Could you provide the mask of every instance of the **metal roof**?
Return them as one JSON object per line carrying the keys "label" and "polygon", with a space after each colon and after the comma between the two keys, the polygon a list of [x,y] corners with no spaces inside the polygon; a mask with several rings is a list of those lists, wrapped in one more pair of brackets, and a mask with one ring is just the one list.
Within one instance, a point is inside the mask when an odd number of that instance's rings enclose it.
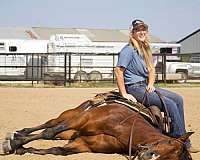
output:
{"label": "metal roof", "polygon": [[38,36],[39,34],[40,39],[49,40],[51,35],[58,34],[79,34],[79,33],[76,29],[70,28],[66,29],[62,28],[56,28],[40,27],[32,27],[32,28],[37,34]]}
{"label": "metal roof", "polygon": [[[32,27],[32,28],[36,34],[41,38],[39,39],[43,39],[47,40],[50,39],[50,36],[56,34],[83,34],[87,36],[91,41],[96,42],[127,42],[128,40],[129,30],[121,29],[97,29],[79,28],[57,28],[39,27]],[[150,41],[156,43],[163,42],[161,39],[150,34]]]}
{"label": "metal roof", "polygon": [[180,43],[192,36],[199,32],[200,32],[200,28],[198,29],[185,37],[178,41],[176,42],[179,43]]}
{"label": "metal roof", "polygon": [[[121,29],[98,29],[78,28],[59,28],[39,27],[25,28],[19,27],[0,27],[0,38],[3,39],[36,39],[49,40],[51,35],[60,34],[83,34],[87,36],[91,41],[96,42],[127,42],[128,40],[129,30]],[[150,41],[155,43],[164,42],[159,39],[159,38],[154,36],[150,34]]]}
{"label": "metal roof", "polygon": [[200,29],[197,30],[190,34],[185,37],[177,42],[178,43],[180,43],[181,44],[180,53],[200,53]]}
{"label": "metal roof", "polygon": [[37,39],[39,38],[37,34],[31,29],[33,28],[28,28],[12,27],[0,27],[0,38],[3,39],[26,39],[30,40],[31,39]]}

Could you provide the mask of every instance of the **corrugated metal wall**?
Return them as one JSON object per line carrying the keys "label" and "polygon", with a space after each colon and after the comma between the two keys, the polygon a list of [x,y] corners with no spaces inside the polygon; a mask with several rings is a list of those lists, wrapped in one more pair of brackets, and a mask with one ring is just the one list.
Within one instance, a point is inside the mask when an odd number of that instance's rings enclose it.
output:
{"label": "corrugated metal wall", "polygon": [[196,33],[197,34],[192,35],[186,39],[181,42],[181,53],[200,53],[200,31]]}

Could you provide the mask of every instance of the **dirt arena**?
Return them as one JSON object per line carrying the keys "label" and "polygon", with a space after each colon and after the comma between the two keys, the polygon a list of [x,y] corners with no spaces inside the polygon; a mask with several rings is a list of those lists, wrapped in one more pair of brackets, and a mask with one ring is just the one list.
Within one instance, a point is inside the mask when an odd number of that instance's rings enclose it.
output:
{"label": "dirt arena", "polygon": [[[102,89],[96,88],[88,89],[66,88],[0,88],[0,139],[4,138],[6,133],[27,127],[35,126],[57,116],[62,112],[67,109],[75,107],[82,102],[92,97],[97,93],[104,92],[113,89]],[[184,98],[185,102],[185,108],[186,122],[187,130],[195,131],[195,134],[191,138],[192,142],[194,146],[200,148],[200,113],[199,109],[200,105],[200,88],[168,88],[181,94]],[[73,155],[63,157],[65,156],[58,156],[48,155],[42,156],[30,154],[26,154],[22,156],[16,155],[12,155],[0,156],[0,160],[66,160],[103,160],[101,159],[110,160],[126,160],[126,157],[116,154],[104,154],[84,153]],[[32,146],[40,148],[46,148],[54,146],[60,146],[64,145],[65,141],[44,141],[40,140],[40,141],[33,142],[25,146]],[[196,154],[192,154],[193,160],[200,160],[200,153]]]}

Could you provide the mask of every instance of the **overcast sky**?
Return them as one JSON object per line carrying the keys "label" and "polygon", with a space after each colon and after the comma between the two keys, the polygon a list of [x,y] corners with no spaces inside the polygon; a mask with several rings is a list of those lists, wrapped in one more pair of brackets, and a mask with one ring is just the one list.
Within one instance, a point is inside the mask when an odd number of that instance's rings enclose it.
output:
{"label": "overcast sky", "polygon": [[136,18],[144,20],[149,26],[152,34],[166,41],[177,41],[183,38],[189,34],[200,28],[200,0],[97,0],[28,0],[0,0],[0,12],[1,18],[0,23],[0,27],[10,26],[21,27],[49,27],[82,28],[97,28],[120,29],[128,29],[132,20]]}

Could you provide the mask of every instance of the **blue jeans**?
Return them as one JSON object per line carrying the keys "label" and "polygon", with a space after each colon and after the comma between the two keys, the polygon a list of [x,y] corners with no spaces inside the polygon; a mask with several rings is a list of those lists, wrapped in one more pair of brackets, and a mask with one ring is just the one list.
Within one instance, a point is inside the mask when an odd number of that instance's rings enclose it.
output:
{"label": "blue jeans", "polygon": [[[179,95],[175,93],[164,89],[158,88],[155,89],[160,92],[162,95],[172,121],[171,126],[171,131],[170,135],[174,137],[178,137],[186,133],[185,126],[184,114],[183,103],[183,98]],[[143,99],[146,90],[147,84],[144,82],[140,82],[142,83],[137,83],[129,85],[126,85],[126,89],[127,93],[131,94],[136,98],[138,102],[142,103]],[[149,104],[145,101],[144,105],[149,106],[147,105],[154,105],[158,106],[161,110],[162,112],[163,108],[161,107],[163,107],[159,97],[158,96],[155,92],[152,92],[148,94],[148,98]]]}

